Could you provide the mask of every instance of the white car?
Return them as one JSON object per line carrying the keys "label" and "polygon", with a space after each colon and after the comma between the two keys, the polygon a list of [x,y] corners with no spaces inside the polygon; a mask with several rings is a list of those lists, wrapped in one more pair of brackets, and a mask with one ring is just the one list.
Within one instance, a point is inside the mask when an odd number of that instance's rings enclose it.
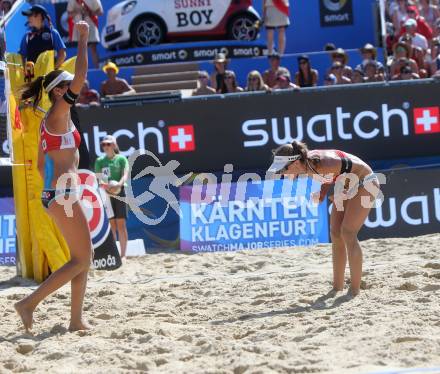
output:
{"label": "white car", "polygon": [[173,40],[183,37],[188,38],[212,36],[221,37],[234,40],[254,40],[258,37],[260,16],[252,5],[252,0],[127,0],[119,3],[108,11],[106,24],[102,32],[102,44],[109,49],[126,46],[141,47],[156,45],[168,40]]}

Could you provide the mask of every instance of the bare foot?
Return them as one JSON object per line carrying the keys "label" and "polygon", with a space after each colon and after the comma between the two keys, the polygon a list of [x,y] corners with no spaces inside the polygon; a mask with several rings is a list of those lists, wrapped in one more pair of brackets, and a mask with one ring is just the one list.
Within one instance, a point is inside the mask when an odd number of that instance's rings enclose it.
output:
{"label": "bare foot", "polygon": [[15,306],[14,307],[21,319],[25,328],[26,332],[30,332],[32,328],[33,320],[33,316],[34,308],[28,306],[24,300],[22,300],[13,305]]}
{"label": "bare foot", "polygon": [[329,291],[329,295],[330,294],[334,296],[336,296],[338,293],[343,292],[343,288],[337,288],[333,287],[331,291]]}
{"label": "bare foot", "polygon": [[348,295],[353,298],[359,295],[360,291],[360,289],[354,289],[350,287],[347,293],[347,295]]}
{"label": "bare foot", "polygon": [[72,332],[77,331],[90,330],[91,328],[91,326],[81,320],[82,321],[76,322],[71,322],[69,326],[69,331]]}

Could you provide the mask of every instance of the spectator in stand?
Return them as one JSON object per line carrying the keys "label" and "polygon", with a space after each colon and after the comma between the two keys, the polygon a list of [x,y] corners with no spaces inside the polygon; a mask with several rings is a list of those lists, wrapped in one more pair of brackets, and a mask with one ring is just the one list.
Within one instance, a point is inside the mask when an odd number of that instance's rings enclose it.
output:
{"label": "spectator in stand", "polygon": [[198,87],[192,92],[192,96],[200,96],[211,95],[216,94],[216,90],[213,88],[209,86],[210,80],[209,75],[207,71],[199,71],[198,76]]}
{"label": "spectator in stand", "polygon": [[324,78],[324,86],[329,86],[336,85],[337,79],[336,81],[336,76],[334,74],[330,74]]}
{"label": "spectator in stand", "polygon": [[400,41],[406,44],[408,48],[410,56],[410,58],[414,60],[416,63],[418,67],[418,74],[423,77],[427,77],[427,71],[425,67],[425,58],[427,51],[413,44],[413,37],[409,34],[404,34],[400,39]]}
{"label": "spectator in stand", "polygon": [[398,74],[392,77],[392,80],[408,80],[419,79],[419,76],[413,72],[410,66],[408,65],[403,65],[405,66],[401,66],[401,67]]}
{"label": "spectator in stand", "polygon": [[384,80],[384,76],[379,70],[375,60],[371,60],[367,62],[366,62],[364,66],[365,75],[364,82],[368,83],[385,81]]}
{"label": "spectator in stand", "polygon": [[421,49],[426,50],[428,49],[428,40],[422,35],[417,32],[417,24],[415,20],[413,19],[409,19],[404,23],[404,28],[406,32],[402,35],[401,39],[406,35],[410,36],[412,41],[412,45],[413,45]]}
{"label": "spectator in stand", "polygon": [[101,88],[101,96],[125,95],[129,95],[137,93],[136,92],[133,87],[130,86],[125,79],[118,78],[119,69],[117,65],[112,62],[108,62],[103,68],[103,70],[107,75],[108,79],[102,83]]}
{"label": "spectator in stand", "polygon": [[436,20],[435,25],[433,29],[433,37],[439,37],[440,35],[440,18]]}
{"label": "spectator in stand", "polygon": [[253,70],[248,74],[247,81],[247,85],[245,90],[249,92],[259,91],[263,91],[270,92],[270,87],[265,84],[261,75],[257,70]]}
{"label": "spectator in stand", "polygon": [[225,70],[225,81],[227,92],[228,93],[233,93],[242,92],[244,91],[242,87],[238,86],[236,75],[233,71],[229,70]]}
{"label": "spectator in stand", "polygon": [[383,64],[378,61],[377,60],[377,51],[375,47],[371,44],[367,43],[365,46],[360,49],[360,51],[362,58],[362,63],[357,66],[356,65],[356,69],[360,69],[365,72],[365,68],[367,63],[371,63],[373,61],[376,65],[377,69],[379,73],[384,74],[384,68]]}
{"label": "spectator in stand", "polygon": [[435,75],[440,68],[440,38],[433,38],[431,42],[430,56],[429,63],[430,76],[431,76]]}
{"label": "spectator in stand", "polygon": [[211,76],[211,82],[212,86],[216,91],[218,93],[222,93],[222,94],[226,93],[226,86],[224,76],[225,72],[227,69],[228,61],[224,53],[218,53],[213,61],[215,69]]}
{"label": "spectator in stand", "polygon": [[386,40],[387,54],[392,56],[393,52],[393,47],[398,41],[398,35],[395,31],[394,26],[391,22],[387,22],[386,25]]}
{"label": "spectator in stand", "polygon": [[411,68],[413,73],[418,74],[419,70],[417,63],[411,58],[411,51],[409,46],[402,42],[398,42],[394,47],[394,52],[393,56],[389,62],[390,70],[390,76],[392,77],[399,74],[400,68],[404,65],[409,65]]}
{"label": "spectator in stand", "polygon": [[297,86],[302,87],[312,87],[317,86],[318,78],[318,70],[312,69],[308,55],[303,55],[298,57],[298,65],[299,69],[295,76],[295,82]]}
{"label": "spectator in stand", "polygon": [[2,0],[0,4],[0,12],[4,14],[7,14],[11,9],[14,2],[15,1],[9,0]]}
{"label": "spectator in stand", "polygon": [[440,11],[438,7],[439,6],[433,5],[431,0],[419,0],[420,6],[419,8],[420,16],[424,18],[430,27],[433,29],[435,28],[437,19],[440,18]]}
{"label": "spectator in stand", "polygon": [[277,86],[277,80],[278,74],[280,70],[288,70],[285,68],[280,66],[281,60],[281,56],[277,53],[276,52],[269,55],[268,58],[270,66],[270,68],[266,70],[263,74],[263,79],[265,84],[271,88],[275,87],[276,84]]}
{"label": "spectator in stand", "polygon": [[401,31],[402,26],[404,22],[408,17],[407,12],[408,1],[406,0],[397,0],[397,2],[395,2],[391,5],[390,10],[389,12],[393,23],[396,34],[399,35]]}
{"label": "spectator in stand", "polygon": [[22,55],[24,65],[28,62],[36,62],[40,54],[49,50],[55,50],[56,52],[55,68],[58,69],[66,59],[66,47],[59,33],[53,26],[49,15],[44,7],[40,5],[34,5],[28,10],[22,12],[22,15],[26,16],[30,30],[26,33],[21,42],[19,53]]}
{"label": "spectator in stand", "polygon": [[[351,80],[352,74],[352,69],[351,67],[347,65],[348,61],[348,56],[343,48],[337,48],[331,55],[332,63],[337,62],[339,62],[342,66],[342,74],[350,80]],[[331,68],[332,69],[333,67],[333,63]],[[329,70],[327,73],[330,74]]]}
{"label": "spectator in stand", "polygon": [[98,26],[98,17],[103,14],[103,8],[100,0],[68,0],[67,10],[69,18],[69,36],[72,41],[77,42],[78,40],[78,34],[74,28],[74,25],[78,22],[82,20],[88,23],[89,27],[89,35],[88,44],[90,48],[92,60],[95,68],[99,68],[99,58],[97,50],[97,46],[100,41]]}
{"label": "spectator in stand", "polygon": [[[428,41],[432,39],[433,35],[432,29],[425,20],[424,18],[419,16],[418,10],[416,6],[408,6],[407,11],[408,17],[405,21],[403,31],[402,29],[401,34],[406,33],[410,33],[413,37],[417,34],[422,36]],[[422,41],[417,41],[417,43],[422,43]],[[425,49],[427,49],[427,42]],[[425,46],[419,45],[421,47]]]}
{"label": "spectator in stand", "polygon": [[364,74],[365,76],[363,69],[359,69],[357,66],[353,71],[352,82],[353,84],[357,84],[364,83],[365,81]]}
{"label": "spectator in stand", "polygon": [[89,84],[89,83],[86,79],[81,90],[78,98],[75,104],[75,105],[79,107],[90,106],[100,106],[100,97],[99,93],[95,90],[94,89],[90,89]]}
{"label": "spectator in stand", "polygon": [[336,44],[330,43],[326,43],[323,50],[326,52],[332,52],[336,50],[337,49],[335,45]]}
{"label": "spectator in stand", "polygon": [[291,76],[289,71],[287,70],[283,70],[285,71],[280,71],[278,76],[277,81],[278,82],[274,89],[279,90],[284,90],[293,89],[298,90],[299,88],[298,86],[291,82]]}
{"label": "spectator in stand", "polygon": [[280,55],[284,55],[286,44],[286,28],[290,25],[289,12],[289,0],[263,0],[263,19],[267,34],[267,47],[270,55],[274,52],[274,33],[276,29],[278,33],[278,43],[277,50]]}
{"label": "spectator in stand", "polygon": [[332,65],[331,70],[331,74],[333,74],[336,78],[336,83],[334,83],[338,85],[343,84],[349,84],[351,83],[351,79],[345,76],[343,72],[344,72],[344,65],[339,61],[335,61]]}

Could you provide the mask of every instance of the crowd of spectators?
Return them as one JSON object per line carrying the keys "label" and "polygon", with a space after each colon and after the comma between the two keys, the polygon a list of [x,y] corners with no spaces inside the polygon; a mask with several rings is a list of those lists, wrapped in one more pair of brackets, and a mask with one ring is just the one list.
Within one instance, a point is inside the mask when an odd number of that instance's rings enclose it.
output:
{"label": "crowd of spectators", "polygon": [[[328,70],[320,72],[313,68],[309,57],[305,55],[298,57],[298,69],[295,73],[292,83],[289,68],[282,66],[282,55],[271,49],[268,60],[269,68],[261,74],[257,71],[249,72],[246,91],[264,91],[282,89],[297,89],[303,87],[311,87],[319,85],[319,74],[323,75],[323,85],[330,85],[371,83],[387,80],[407,80],[434,77],[440,77],[440,0],[386,0],[386,46],[387,57],[384,64],[378,61],[377,49],[371,44],[364,45],[359,51],[362,62],[356,66],[350,66],[348,55],[344,49],[338,48],[332,43],[325,44],[324,50],[329,54],[330,60]],[[214,62],[215,67],[214,72],[211,76],[211,87],[204,77],[203,90],[206,94],[240,92],[226,85],[225,71],[228,71],[228,76],[236,76],[233,72],[227,69],[228,62],[225,56],[221,54]],[[250,84],[250,80],[258,81],[258,76],[262,76],[261,85]],[[198,90],[194,90],[194,95],[203,94]],[[206,77],[207,73],[202,71],[202,76]]]}
{"label": "crowd of spectators", "polygon": [[[345,50],[329,43],[323,48],[329,55],[328,69],[319,72],[312,65],[312,61],[308,55],[302,55],[297,58],[298,66],[295,72],[288,66],[283,66],[283,57],[285,45],[285,30],[289,25],[289,0],[264,0],[263,23],[268,31],[268,68],[264,71],[253,70],[249,72],[246,83],[240,86],[235,72],[228,67],[229,61],[225,54],[219,53],[213,62],[213,71],[210,75],[205,70],[198,73],[198,87],[193,91],[193,95],[225,94],[247,91],[265,91],[289,89],[295,90],[306,87],[313,87],[319,84],[330,85],[372,83],[387,80],[406,80],[440,76],[440,11],[439,0],[386,0],[386,43],[385,47],[388,57],[384,63],[378,61],[377,49],[370,43],[359,49],[361,64],[350,66],[349,57]],[[64,61],[66,48],[58,33],[53,26],[49,16],[42,6],[35,5],[28,11],[23,13],[26,17],[30,29],[23,39],[20,52],[23,56],[24,64],[28,61],[34,62],[43,50],[52,49],[56,51],[56,68]],[[80,19],[88,21],[91,30],[89,44],[94,65],[98,66],[99,58],[96,47],[99,42],[99,34],[97,26],[97,18],[103,14],[103,8],[100,0],[68,0],[67,8],[69,19],[69,34],[71,42],[77,40],[73,24]],[[102,83],[100,93],[92,90],[86,84],[79,105],[97,105],[101,97],[135,93],[134,89],[124,80],[117,77],[119,69],[114,63],[107,63],[103,69],[108,79]],[[14,0],[0,0],[1,11],[6,14],[13,5]],[[44,37],[48,32],[51,36],[49,40]],[[278,35],[278,39],[274,43],[274,35]]]}

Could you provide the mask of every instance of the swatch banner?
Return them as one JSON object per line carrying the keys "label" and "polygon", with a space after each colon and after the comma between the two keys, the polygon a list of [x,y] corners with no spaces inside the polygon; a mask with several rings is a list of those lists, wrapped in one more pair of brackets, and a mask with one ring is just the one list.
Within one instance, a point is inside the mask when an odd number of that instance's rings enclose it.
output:
{"label": "swatch banner", "polygon": [[254,182],[247,182],[211,184],[196,183],[197,178],[193,185],[180,187],[180,207],[181,211],[180,232],[181,250],[197,252],[231,251],[248,249],[306,246],[329,242],[329,232],[327,208],[327,201],[317,205],[310,202],[310,192],[317,190],[311,179],[301,179],[297,181],[277,180],[269,180]]}
{"label": "swatch banner", "polygon": [[[78,109],[81,124],[90,153],[91,162],[103,154],[100,145],[102,138],[108,134],[115,136],[122,154],[129,157],[136,149],[146,149],[156,154],[163,163],[173,160],[181,162],[176,173],[222,171],[225,164],[234,164],[234,170],[254,170],[265,169],[269,166],[272,150],[278,146],[297,140],[306,142],[310,149],[341,149],[366,161],[438,156],[440,136],[440,108],[437,98],[440,93],[440,84],[429,81],[383,85],[356,85],[348,87],[334,87],[324,90],[305,90],[298,92],[277,92],[270,94],[248,94],[165,102],[146,102],[142,105],[124,105],[107,108]],[[150,157],[139,157],[134,169],[142,170],[151,164]]]}
{"label": "swatch banner", "polygon": [[16,234],[15,215],[14,202],[12,196],[7,198],[0,198],[0,266],[4,265],[8,265],[15,266],[16,262]]}
{"label": "swatch banner", "polygon": [[410,237],[438,233],[440,225],[440,168],[422,170],[409,168],[405,170],[398,170],[385,173],[386,177],[386,184],[382,185],[381,189],[384,195],[383,203],[376,209],[372,209],[364,225],[359,234],[359,238],[363,240],[374,238],[399,237]]}

